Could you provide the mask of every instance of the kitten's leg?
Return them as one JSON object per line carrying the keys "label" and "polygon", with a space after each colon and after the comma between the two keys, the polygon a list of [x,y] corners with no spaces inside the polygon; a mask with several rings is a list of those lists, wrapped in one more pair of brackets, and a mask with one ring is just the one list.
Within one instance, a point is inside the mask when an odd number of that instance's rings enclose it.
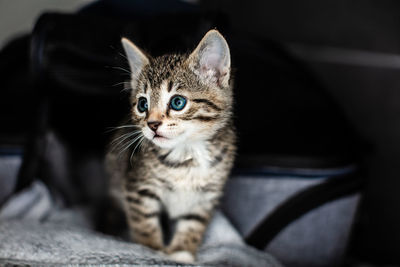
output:
{"label": "kitten's leg", "polygon": [[176,226],[174,235],[171,242],[165,250],[166,253],[170,255],[171,258],[177,261],[190,263],[194,261],[196,252],[198,247],[201,243],[203,236],[205,230],[209,221],[210,217],[210,212],[192,212],[175,218],[176,222]]}
{"label": "kitten's leg", "polygon": [[136,242],[147,246],[160,251],[163,247],[163,242],[162,229],[160,224],[161,206],[160,199],[155,193],[148,189],[142,189],[130,192],[126,192],[126,211],[129,228],[132,240]]}

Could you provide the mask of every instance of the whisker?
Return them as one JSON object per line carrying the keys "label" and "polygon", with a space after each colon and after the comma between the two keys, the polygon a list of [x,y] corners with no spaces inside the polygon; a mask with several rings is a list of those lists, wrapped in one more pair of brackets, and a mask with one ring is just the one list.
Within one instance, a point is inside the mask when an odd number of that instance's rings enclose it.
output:
{"label": "whisker", "polygon": [[138,143],[136,145],[134,149],[131,154],[130,158],[130,162],[132,165],[132,159],[135,152],[138,147],[140,147],[140,146],[142,143],[145,137],[143,136],[142,136]]}
{"label": "whisker", "polygon": [[115,67],[110,67],[117,70],[121,70],[127,73],[132,74],[131,71],[128,70],[121,67],[117,67],[113,66]]}
{"label": "whisker", "polygon": [[[145,137],[143,136],[138,145],[138,151],[140,151],[141,145],[142,145],[144,140],[145,140]],[[136,147],[134,151],[135,153],[136,149]]]}
{"label": "whisker", "polygon": [[126,124],[128,125],[123,125],[115,127],[110,127],[114,129],[129,128],[134,127],[138,128],[141,126],[130,124]]}
{"label": "whisker", "polygon": [[129,86],[130,82],[128,81],[122,81],[124,82],[119,82],[112,85],[112,87],[113,87],[121,85],[127,85],[128,84]]}
{"label": "whisker", "polygon": [[134,140],[130,142],[128,141],[129,142],[128,145],[127,145],[119,152],[119,156],[120,155],[125,151],[138,140],[143,137],[141,136],[143,135],[139,135],[137,136],[133,139]]}
{"label": "whisker", "polygon": [[140,142],[139,150],[140,150],[145,140],[143,139],[141,143]]}
{"label": "whisker", "polygon": [[116,130],[124,128],[140,128],[140,126],[134,125],[121,125],[123,126],[112,127],[108,127],[108,130],[105,132],[110,132]]}
{"label": "whisker", "polygon": [[[120,52],[117,52],[119,55],[120,56],[126,59],[128,59],[125,55]],[[109,47],[114,50],[118,50],[112,45],[109,46]]]}
{"label": "whisker", "polygon": [[142,148],[144,143],[148,142],[149,140],[145,138],[143,138],[142,141],[141,140],[138,150],[139,148],[139,152]]}
{"label": "whisker", "polygon": [[141,132],[141,130],[135,130],[137,131],[130,132],[123,134],[120,136],[119,136],[112,141],[111,143],[114,143],[118,140],[124,137],[133,135],[137,133]]}
{"label": "whisker", "polygon": [[134,89],[130,86],[128,86],[124,88],[119,92],[121,93],[125,91],[133,90]]}
{"label": "whisker", "polygon": [[111,143],[112,148],[111,151],[116,151],[123,147],[124,147],[127,142],[130,142],[131,137],[134,138],[135,138],[140,135],[138,132],[137,134],[133,134],[128,136],[125,136],[120,140],[118,142],[116,141],[113,143]]}
{"label": "whisker", "polygon": [[139,134],[140,131],[134,131],[136,132],[127,133],[120,136],[111,141],[111,144],[114,145],[118,142],[118,140],[122,139],[123,140],[127,139],[128,138],[137,134]]}
{"label": "whisker", "polygon": [[128,59],[125,55],[119,52],[118,53],[119,55],[126,59]]}
{"label": "whisker", "polygon": [[[111,142],[111,146],[112,144],[116,149],[126,140],[133,136],[135,136],[134,138],[139,135],[141,131],[134,131],[136,132],[129,133],[122,135],[119,137],[115,139]],[[120,140],[121,139],[123,140]]]}

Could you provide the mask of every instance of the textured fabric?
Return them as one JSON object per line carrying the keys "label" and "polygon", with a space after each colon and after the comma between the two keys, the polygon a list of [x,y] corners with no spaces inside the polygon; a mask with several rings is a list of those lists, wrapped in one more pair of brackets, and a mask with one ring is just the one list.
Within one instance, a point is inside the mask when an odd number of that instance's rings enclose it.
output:
{"label": "textured fabric", "polygon": [[[273,255],[286,266],[301,267],[311,267],[316,266],[321,267],[336,266],[340,265],[347,247],[359,200],[359,193],[351,196],[333,201],[315,209],[294,221],[282,230],[270,243],[265,250]],[[301,191],[324,182],[328,179],[336,179],[327,177],[316,178],[314,177],[308,178],[304,177],[268,175],[262,176],[242,176],[234,177],[228,181],[223,202],[223,210],[244,238],[265,218],[279,207],[283,202]]]}
{"label": "textured fabric", "polygon": [[50,211],[54,209],[51,197],[49,192],[42,182],[35,182],[32,186],[18,194],[11,197],[2,207],[0,211],[0,219],[20,219],[27,218],[37,220],[39,220],[46,217]]}
{"label": "textured fabric", "polygon": [[360,196],[356,194],[326,204],[306,214],[289,225],[280,233],[279,233],[265,250],[275,256],[286,266],[304,267],[341,266],[343,257],[349,241],[351,228],[357,208]]}
{"label": "textured fabric", "polygon": [[19,155],[2,155],[0,151],[0,205],[10,195],[14,189],[16,183],[18,171],[20,167],[23,158]]}
{"label": "textured fabric", "polygon": [[296,179],[292,177],[287,177],[265,176],[261,177],[247,176],[238,176],[228,180],[223,201],[223,209],[235,226],[243,236],[247,236],[257,225],[281,203],[287,199],[300,191],[324,181],[324,179],[303,179],[305,178]]}
{"label": "textured fabric", "polygon": [[[161,254],[139,245],[123,241],[88,230],[77,227],[54,223],[42,223],[35,221],[21,221],[9,220],[0,222],[0,264],[22,264],[48,266],[77,264],[94,265],[161,266],[174,266],[178,265]],[[213,244],[204,244],[199,251],[197,264],[201,266],[266,266],[277,267],[281,265],[273,258],[266,253],[261,252],[239,243],[217,243]]]}
{"label": "textured fabric", "polygon": [[[98,233],[90,229],[90,223],[84,209],[61,209],[56,205],[44,205],[44,203],[52,203],[49,192],[42,183],[36,182],[28,189],[13,197],[0,212],[1,216],[0,223],[0,265],[33,265],[48,266],[63,265],[142,266],[183,266],[168,259],[165,255],[142,246]],[[239,235],[222,213],[217,211],[207,230],[203,244],[198,253],[198,266],[266,266],[277,267],[281,266],[275,259],[268,254],[246,246]],[[30,206],[30,209],[21,209],[24,203]],[[36,210],[37,214],[30,211]]]}

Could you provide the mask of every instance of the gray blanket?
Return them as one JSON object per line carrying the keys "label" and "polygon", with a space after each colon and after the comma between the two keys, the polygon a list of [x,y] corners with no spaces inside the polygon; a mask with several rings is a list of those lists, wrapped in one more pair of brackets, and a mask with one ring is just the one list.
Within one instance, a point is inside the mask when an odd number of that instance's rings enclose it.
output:
{"label": "gray blanket", "polygon": [[[184,266],[168,259],[165,255],[142,246],[121,240],[112,236],[107,236],[92,230],[90,225],[85,218],[85,213],[83,209],[65,210],[54,204],[46,187],[38,181],[30,188],[9,200],[0,211],[0,265],[61,266],[70,265],[115,266]],[[252,248],[244,244],[240,236],[221,212],[217,212],[214,217],[206,233],[204,242],[199,251],[196,266],[266,266],[277,267],[281,266],[274,258],[266,253]]]}

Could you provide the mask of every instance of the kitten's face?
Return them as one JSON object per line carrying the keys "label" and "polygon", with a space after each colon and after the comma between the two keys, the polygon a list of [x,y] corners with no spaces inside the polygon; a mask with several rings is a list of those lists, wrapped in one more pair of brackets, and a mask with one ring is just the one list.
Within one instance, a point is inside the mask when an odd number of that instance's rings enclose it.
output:
{"label": "kitten's face", "polygon": [[211,138],[221,128],[225,125],[231,116],[232,98],[232,92],[229,83],[230,62],[228,46],[222,36],[217,31],[209,31],[192,54],[188,56],[172,55],[152,59],[146,57],[130,42],[124,39],[123,44],[128,57],[132,73],[132,122],[139,127],[145,137],[159,147],[171,149],[179,145],[203,141]]}

